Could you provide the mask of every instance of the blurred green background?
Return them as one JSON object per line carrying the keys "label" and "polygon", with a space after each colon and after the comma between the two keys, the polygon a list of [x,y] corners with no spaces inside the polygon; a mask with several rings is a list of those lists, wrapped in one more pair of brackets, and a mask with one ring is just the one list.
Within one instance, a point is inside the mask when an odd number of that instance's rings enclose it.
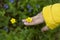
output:
{"label": "blurred green background", "polygon": [[[42,11],[43,7],[48,6],[46,5],[50,5],[56,3],[60,3],[60,0],[0,0],[0,40],[60,40],[60,28],[59,27],[53,30],[50,30],[46,32],[41,32],[41,28],[46,24],[44,23],[40,24],[33,26],[35,25],[31,26],[25,26],[21,20],[28,17],[32,17],[36,15],[40,12]],[[10,20],[12,19],[10,18],[14,18],[16,21],[16,23],[12,24]]]}

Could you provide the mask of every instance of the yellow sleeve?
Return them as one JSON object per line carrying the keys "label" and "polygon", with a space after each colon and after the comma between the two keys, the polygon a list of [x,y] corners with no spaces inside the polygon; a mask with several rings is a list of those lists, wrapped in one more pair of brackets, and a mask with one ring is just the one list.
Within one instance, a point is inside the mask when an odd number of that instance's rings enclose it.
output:
{"label": "yellow sleeve", "polygon": [[44,7],[42,11],[44,19],[48,28],[53,29],[55,29],[57,26],[58,25],[55,21],[53,17],[55,17],[51,14],[53,14],[52,11],[52,5],[51,5]]}
{"label": "yellow sleeve", "polygon": [[53,5],[52,8],[52,15],[54,19],[57,24],[60,24],[60,3],[57,3]]}

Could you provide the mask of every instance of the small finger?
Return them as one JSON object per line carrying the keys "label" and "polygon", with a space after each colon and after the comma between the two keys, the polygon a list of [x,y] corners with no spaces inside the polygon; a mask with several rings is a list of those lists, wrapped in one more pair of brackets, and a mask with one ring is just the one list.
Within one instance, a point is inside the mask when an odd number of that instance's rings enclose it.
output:
{"label": "small finger", "polygon": [[23,24],[27,25],[34,25],[34,23],[30,23],[27,22]]}
{"label": "small finger", "polygon": [[23,19],[22,22],[26,22],[26,19]]}

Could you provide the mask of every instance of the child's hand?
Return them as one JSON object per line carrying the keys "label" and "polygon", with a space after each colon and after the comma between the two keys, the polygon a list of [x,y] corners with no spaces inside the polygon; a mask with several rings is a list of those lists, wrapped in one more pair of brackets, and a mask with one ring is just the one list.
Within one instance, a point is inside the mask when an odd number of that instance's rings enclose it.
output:
{"label": "child's hand", "polygon": [[27,22],[26,19],[21,20],[24,22],[24,25],[34,25],[45,22],[43,20],[42,14],[41,13],[33,17],[31,17],[32,21],[33,22]]}
{"label": "child's hand", "polygon": [[43,32],[48,30],[50,29],[46,26],[45,26],[40,30]]}

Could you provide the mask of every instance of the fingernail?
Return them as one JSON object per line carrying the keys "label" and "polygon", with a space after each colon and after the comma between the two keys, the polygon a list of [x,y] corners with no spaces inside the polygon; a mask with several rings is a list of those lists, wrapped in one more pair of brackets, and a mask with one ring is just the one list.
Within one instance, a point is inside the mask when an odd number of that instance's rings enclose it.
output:
{"label": "fingernail", "polygon": [[21,21],[24,22],[24,20]]}
{"label": "fingernail", "polygon": [[26,24],[28,23],[23,23]]}

